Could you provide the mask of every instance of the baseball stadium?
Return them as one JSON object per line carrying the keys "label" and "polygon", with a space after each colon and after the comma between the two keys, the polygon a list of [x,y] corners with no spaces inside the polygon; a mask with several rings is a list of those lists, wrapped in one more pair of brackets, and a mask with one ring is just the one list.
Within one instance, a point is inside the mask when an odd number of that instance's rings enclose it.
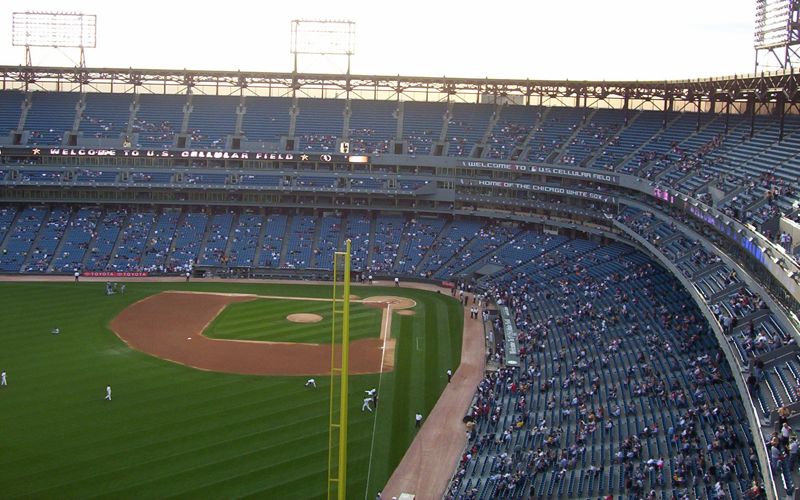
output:
{"label": "baseball stadium", "polygon": [[[800,298],[800,0],[756,0],[755,72],[684,80],[561,80],[361,74],[350,71],[354,22],[292,20],[292,72],[100,67],[87,65],[84,50],[94,48],[97,17],[79,13],[13,12],[12,45],[25,52],[25,63],[0,66],[0,498],[202,498],[467,500],[480,499],[794,499],[800,469]],[[348,69],[339,73],[299,71],[297,59],[310,54],[341,57]],[[81,54],[75,66],[32,64],[38,52],[56,47]],[[300,41],[322,34],[328,48]]]}

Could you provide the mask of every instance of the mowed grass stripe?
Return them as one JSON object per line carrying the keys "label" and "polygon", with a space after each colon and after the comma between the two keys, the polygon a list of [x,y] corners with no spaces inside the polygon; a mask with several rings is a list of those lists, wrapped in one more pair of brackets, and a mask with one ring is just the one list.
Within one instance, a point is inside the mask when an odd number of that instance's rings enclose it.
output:
{"label": "mowed grass stripe", "polygon": [[[56,496],[70,498],[113,497],[160,498],[202,490],[205,496],[228,498],[245,495],[273,498],[319,498],[324,490],[327,437],[327,377],[318,378],[319,390],[303,389],[304,378],[266,378],[202,372],[130,350],[107,329],[108,322],[127,305],[160,290],[177,289],[257,293],[267,295],[291,295],[285,286],[218,284],[130,283],[124,296],[105,297],[103,284],[48,283],[44,284],[1,284],[0,291],[6,299],[0,308],[6,323],[0,333],[0,367],[8,369],[11,386],[0,391],[0,426],[13,440],[3,440],[5,452],[0,459],[0,489],[4,496]],[[383,377],[376,442],[378,452],[373,459],[370,494],[383,484],[413,435],[413,409],[395,407],[396,378],[406,370],[425,370],[424,353]],[[351,491],[356,498],[364,495],[373,417],[359,412],[364,389],[377,385],[377,375],[354,377],[351,387]],[[444,299],[433,294],[412,290],[369,288],[358,295],[406,295],[418,302],[418,312],[408,329],[424,319],[424,309]],[[298,285],[298,296],[329,296],[329,288]],[[377,336],[380,326],[380,309],[364,309],[374,326],[366,336]],[[406,440],[394,439],[390,433],[396,420],[409,429]],[[108,404],[102,400],[106,382],[114,387],[114,401]],[[56,338],[49,333],[52,327],[59,326],[63,333]],[[400,336],[401,320],[394,324],[394,336]],[[443,335],[453,335],[441,324],[437,330]],[[359,320],[352,322],[356,329],[365,329]],[[322,457],[319,466],[307,457]],[[414,391],[440,390],[415,386]]]}
{"label": "mowed grass stripe", "polygon": [[[325,477],[314,470],[325,468],[327,464],[315,464],[319,459],[318,454],[309,453],[265,466],[253,467],[249,464],[261,464],[260,456],[248,456],[242,461],[231,464],[232,468],[222,468],[216,467],[204,470],[203,480],[188,483],[182,476],[165,478],[153,483],[148,483],[146,488],[121,492],[126,497],[130,494],[137,498],[154,490],[159,491],[163,488],[171,491],[167,496],[173,498],[197,498],[207,497],[215,491],[227,491],[232,497],[279,498],[298,498],[309,499],[324,498]],[[366,471],[363,460],[352,461],[349,469],[348,498],[358,498],[362,495]],[[277,468],[290,469],[297,472],[290,475],[274,473]]]}
{"label": "mowed grass stripe", "polygon": [[[252,387],[245,391],[231,391],[224,393],[215,392],[206,387],[205,395],[192,393],[168,395],[160,398],[128,395],[118,396],[112,403],[108,403],[99,398],[90,403],[74,407],[72,411],[66,411],[59,416],[59,432],[71,430],[70,425],[79,427],[85,424],[86,418],[95,418],[97,429],[104,429],[104,425],[108,422],[109,428],[103,436],[113,439],[122,439],[131,434],[135,434],[151,427],[154,420],[160,421],[165,416],[162,409],[165,403],[169,402],[171,407],[178,411],[178,415],[166,415],[168,423],[174,421],[177,428],[186,422],[224,416],[222,415],[248,407],[255,410],[261,404],[270,415],[280,415],[279,411],[291,411],[297,405],[287,404],[284,397],[275,396],[264,398],[264,394],[272,394],[268,388],[266,393],[261,387]],[[85,444],[90,445],[102,439],[94,439],[90,437],[75,447],[79,448]],[[308,403],[308,398],[293,398],[292,401],[304,404]],[[104,420],[98,420],[98,410],[108,417]],[[121,417],[128,421],[123,426],[117,426]],[[44,432],[41,439],[49,439],[48,433]],[[8,443],[15,443],[12,435]],[[230,421],[229,417],[220,421]],[[317,399],[323,400],[321,394]],[[237,384],[242,387],[248,384]],[[285,403],[276,406],[280,402]]]}
{"label": "mowed grass stripe", "polygon": [[[254,405],[263,404],[271,408],[289,408],[292,401],[304,401],[313,395],[324,399],[327,393],[327,378],[321,379],[317,391],[310,390],[302,387],[304,378],[290,378],[276,385],[259,383],[259,378],[240,379],[241,376],[229,375],[226,382],[220,383],[220,379],[213,374],[208,374],[208,379],[214,384],[206,384],[201,387],[193,386],[188,391],[181,389],[179,393],[165,388],[148,393],[143,388],[133,393],[117,391],[117,398],[111,403],[116,410],[121,404],[125,409],[125,415],[132,421],[127,427],[136,431],[139,425],[144,427],[158,412],[162,404],[169,403],[178,410],[194,416],[213,415],[214,403],[225,403],[219,411],[225,413],[232,403],[245,398]],[[62,414],[62,422],[66,423],[65,417],[69,416],[79,422],[96,414],[98,408],[106,409],[109,404],[102,400],[102,393],[92,401],[72,405],[69,412]]]}
{"label": "mowed grass stripe", "polygon": [[[164,483],[181,484],[182,478],[188,476],[194,476],[193,484],[198,484],[210,475],[222,473],[227,477],[234,475],[249,460],[260,459],[266,468],[273,468],[280,465],[269,458],[288,454],[284,450],[289,447],[288,455],[294,455],[297,450],[307,449],[307,456],[319,456],[315,447],[303,446],[302,442],[314,443],[324,436],[313,433],[278,446],[271,445],[261,448],[253,447],[258,441],[252,436],[246,436],[237,441],[229,441],[197,450],[192,450],[177,456],[163,457],[151,462],[131,464],[128,468],[125,463],[118,469],[103,471],[98,470],[99,463],[84,464],[95,472],[76,480],[74,475],[60,470],[56,471],[68,480],[33,491],[33,495],[46,497],[65,488],[80,496],[87,494],[86,489],[93,489],[95,483],[107,482],[116,486],[126,483],[126,478],[131,478],[130,486],[146,485],[155,477],[147,471],[157,471],[156,476],[164,479]],[[271,431],[263,430],[253,435],[270,435]],[[179,467],[171,469],[177,459],[181,460]],[[321,468],[315,465],[314,469]]]}
{"label": "mowed grass stripe", "polygon": [[[140,449],[136,449],[124,446],[126,436],[114,436],[104,442],[90,442],[93,458],[75,461],[67,468],[47,473],[48,482],[55,480],[62,476],[68,478],[73,478],[76,470],[85,467],[103,474],[114,471],[104,471],[106,466],[137,452],[149,456],[151,452],[166,446],[197,443],[195,434],[208,433],[214,438],[200,447],[189,446],[153,461],[137,464],[136,466],[158,465],[159,473],[167,471],[172,460],[183,455],[192,455],[193,459],[210,449],[223,445],[233,453],[237,453],[236,443],[248,444],[253,437],[266,432],[282,437],[292,436],[291,432],[282,434],[282,430],[295,427],[299,424],[306,429],[317,429],[316,433],[327,434],[327,404],[323,401],[316,401],[282,409],[278,412],[268,412],[259,416],[240,419],[227,419],[212,427],[188,420],[184,423],[194,431],[177,435],[172,429],[158,429],[165,437],[148,444]],[[307,439],[313,439],[312,432],[306,431],[301,438],[281,439],[276,440],[267,447],[279,448],[288,444],[299,446]],[[231,415],[247,414],[247,404],[231,408]],[[242,430],[258,428],[266,422],[272,422],[270,428],[246,432]],[[356,398],[351,398],[351,411],[357,411],[359,402]],[[256,402],[248,404],[269,408]],[[168,461],[167,465],[157,463],[162,460]],[[305,415],[303,419],[297,419],[295,415]],[[70,484],[69,479],[59,485]],[[72,450],[58,450],[63,453]],[[355,431],[359,427],[356,420]],[[356,436],[364,435],[356,432]]]}
{"label": "mowed grass stripe", "polygon": [[[394,317],[392,326],[398,328],[399,335],[396,346],[396,365],[417,367],[412,361],[413,352],[415,348],[415,341],[411,327],[414,317],[402,316],[398,322]],[[396,415],[410,415],[412,419],[417,410],[412,409],[410,389],[413,383],[412,377],[415,370],[404,370],[395,373],[393,405]],[[393,453],[400,447],[400,443],[411,441],[411,431],[407,418],[393,418],[391,424],[391,438],[388,450]]]}
{"label": "mowed grass stripe", "polygon": [[[366,475],[366,470],[368,455],[366,446],[370,434],[362,433],[356,438],[350,440],[350,450],[357,450],[349,454],[349,497],[357,498],[363,492],[362,485]],[[290,498],[296,498],[300,494],[299,498],[305,498],[310,497],[310,493],[302,493],[296,489],[298,479],[285,475],[278,475],[265,482],[263,487],[255,490],[264,493],[270,493],[270,498],[286,498],[288,494]],[[204,482],[204,487],[187,490],[180,494],[191,497],[207,493],[209,487],[218,486],[222,483],[238,479],[249,474],[249,471],[234,478],[227,478],[220,482]],[[305,461],[311,455],[298,458],[303,462],[297,462],[298,459],[284,461],[283,464],[296,466],[302,469],[310,469],[310,464]],[[319,474],[304,476],[309,480],[319,484],[321,478]],[[252,472],[264,473],[264,468],[259,468]],[[356,410],[352,406],[351,411]]]}
{"label": "mowed grass stripe", "polygon": [[[298,422],[303,423],[309,418],[298,421],[294,416],[299,414],[308,416],[313,415],[309,410],[309,403],[290,405],[284,403],[281,407],[281,411],[277,413],[273,411],[270,415],[273,428],[279,430],[283,425],[276,425],[282,421],[281,416],[285,414],[288,427]],[[260,390],[246,392],[242,394],[248,398],[244,404],[234,406],[226,399],[233,399],[230,394],[226,394],[225,401],[214,401],[215,404],[224,403],[216,413],[220,414],[229,413],[237,416],[241,410],[245,410],[249,407],[274,408],[270,399],[265,400],[253,401],[251,397],[251,392],[264,393]],[[110,436],[110,441],[113,452],[127,453],[135,450],[119,446],[120,441],[124,443],[129,434],[135,434],[140,431],[135,429],[121,434],[120,433]],[[191,418],[176,425],[184,424],[190,428],[196,428],[203,432],[216,430],[212,428],[208,428],[199,423],[191,420],[202,420],[206,417],[213,416],[209,411],[200,417],[193,413]],[[89,441],[84,444],[89,446],[93,453],[98,455],[103,451],[102,442]],[[327,403],[323,401],[311,402],[311,407],[316,406],[319,415],[327,415]],[[308,390],[302,391],[308,394],[324,394],[324,388],[321,383],[320,389],[316,391]],[[300,387],[301,383],[299,379],[291,379],[293,387]],[[353,401],[354,409],[361,402],[357,396]],[[229,419],[226,425],[238,423],[238,420]],[[63,450],[78,454],[80,450]],[[167,430],[174,433],[175,429],[166,429],[162,427],[161,431]],[[164,440],[156,440],[157,444],[164,444]],[[170,440],[180,437],[174,435]],[[104,401],[98,405],[105,405]],[[150,407],[149,404],[142,407]],[[77,420],[83,422],[82,418]],[[131,417],[138,417],[138,414]]]}
{"label": "mowed grass stripe", "polygon": [[[422,372],[424,379],[422,383],[436,387],[443,387],[443,380],[446,384],[446,374],[436,372],[442,363],[442,356],[439,350],[439,336],[437,330],[439,323],[441,310],[441,306],[434,306],[427,311],[424,328],[425,334],[425,345],[424,368]],[[426,392],[424,401],[424,405],[428,407],[432,407],[438,398],[438,392],[436,397],[432,401]],[[448,358],[443,361],[449,361]]]}
{"label": "mowed grass stripe", "polygon": [[[144,463],[140,463],[125,469],[126,474],[134,472],[136,468],[153,466],[158,472],[156,476],[172,477],[171,463],[182,455],[196,463],[195,468],[213,465],[217,468],[230,460],[247,459],[252,442],[258,442],[257,437],[267,433],[273,436],[285,437],[291,435],[282,433],[281,427],[240,434],[233,437],[208,444],[201,448],[191,448]],[[318,429],[289,439],[278,439],[258,448],[258,453],[289,449],[304,449],[306,443],[327,434],[327,410],[297,422],[307,429]],[[98,480],[109,474],[113,474],[116,470],[104,470],[106,464],[115,464],[115,457],[120,459],[129,456],[131,452],[148,450],[121,449],[113,444],[119,442],[115,440],[111,443],[115,453],[99,457],[95,462],[89,461],[73,464],[75,468],[87,467],[97,472],[86,480]],[[48,477],[49,482],[60,477],[73,478],[75,470],[68,469],[56,471]],[[356,432],[355,438],[351,440],[353,448],[357,450],[364,447],[358,444],[369,438],[368,433]],[[78,486],[72,481],[68,480],[41,490],[37,490],[32,493],[44,493],[53,488],[60,488],[67,485]],[[263,421],[259,420],[236,422],[246,429],[251,429]],[[357,400],[351,399],[351,412],[357,412],[359,403]],[[307,413],[307,408],[301,408],[303,414]],[[202,458],[207,455],[216,459]],[[194,438],[190,442],[197,442]],[[314,420],[317,425],[312,425]],[[358,431],[357,426],[353,430]]]}
{"label": "mowed grass stripe", "polygon": [[[364,476],[366,472],[367,449],[364,445],[370,434],[362,432],[356,432],[355,437],[350,439],[350,449],[362,451],[350,454],[350,465],[351,477],[355,477],[363,467],[359,475]],[[261,490],[268,487],[271,491],[277,486],[292,483],[292,475],[278,474],[256,490]],[[287,442],[276,442],[258,450],[258,454],[262,455],[266,452],[268,457],[280,456],[271,451],[274,447],[281,451],[286,446]],[[193,496],[192,493],[201,490],[206,491],[209,486],[227,482],[231,477],[227,477],[220,481],[203,481],[199,483],[205,485],[199,490],[193,488],[180,493],[186,495]],[[234,458],[240,458],[247,463],[262,463],[256,457],[239,455]],[[313,434],[302,437],[287,443],[294,446],[302,445],[306,438],[314,438]],[[240,471],[246,468],[240,467],[240,464],[235,464],[231,474],[237,474],[236,478],[247,474]],[[303,461],[303,468],[308,469],[311,465],[305,460],[315,455],[305,455],[299,458]],[[178,479],[170,476],[162,478],[170,484],[181,484]],[[317,437],[327,437],[327,416],[323,415],[325,419],[322,433]],[[350,412],[356,412],[358,408],[358,401],[351,401]],[[299,459],[295,458],[281,461],[280,464],[289,464]],[[322,479],[318,473],[312,477],[318,482]],[[218,472],[220,465],[215,463],[214,473]],[[260,466],[256,471],[263,472],[265,468]],[[193,487],[197,486],[197,482],[190,485]],[[359,481],[363,483],[363,476]],[[359,431],[355,427],[353,431]],[[276,494],[280,492],[272,492]]]}

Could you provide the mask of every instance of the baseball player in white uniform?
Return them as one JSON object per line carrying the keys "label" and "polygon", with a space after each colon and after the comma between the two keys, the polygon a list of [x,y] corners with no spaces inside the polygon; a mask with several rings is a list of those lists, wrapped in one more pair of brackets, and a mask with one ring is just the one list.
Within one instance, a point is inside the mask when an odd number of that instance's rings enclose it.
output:
{"label": "baseball player in white uniform", "polygon": [[370,405],[372,401],[372,397],[368,397],[363,399],[363,402],[361,410],[362,412],[366,410],[365,409],[371,412],[373,411]]}

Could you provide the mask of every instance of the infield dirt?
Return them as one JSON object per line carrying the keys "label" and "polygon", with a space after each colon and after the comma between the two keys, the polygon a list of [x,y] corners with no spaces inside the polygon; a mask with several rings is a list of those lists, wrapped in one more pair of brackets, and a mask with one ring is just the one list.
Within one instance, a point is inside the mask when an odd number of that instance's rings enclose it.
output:
{"label": "infield dirt", "polygon": [[[163,292],[146,298],[129,306],[110,322],[110,328],[130,347],[157,357],[202,370],[258,375],[326,375],[330,373],[331,345],[323,344],[277,342],[262,342],[210,339],[201,334],[205,329],[228,304],[255,300],[258,296],[238,294]],[[389,332],[382,332],[382,338],[356,340],[350,343],[350,372],[354,374],[376,373],[380,371],[383,357],[383,371],[392,370],[394,363],[393,356],[383,356],[384,334],[388,353],[393,351],[394,340],[388,338]]]}

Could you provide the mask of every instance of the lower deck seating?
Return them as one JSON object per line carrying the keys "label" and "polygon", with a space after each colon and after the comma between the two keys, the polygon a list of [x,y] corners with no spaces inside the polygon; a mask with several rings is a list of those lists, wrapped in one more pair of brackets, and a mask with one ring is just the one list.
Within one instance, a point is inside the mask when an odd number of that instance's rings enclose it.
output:
{"label": "lower deck seating", "polygon": [[[488,281],[487,295],[512,307],[522,367],[488,372],[477,390],[468,415],[475,423],[462,459],[445,498],[584,498],[611,495],[623,498],[666,497],[696,488],[699,493],[717,487],[742,497],[755,471],[744,474],[751,436],[740,420],[744,411],[727,363],[723,362],[715,339],[686,292],[678,287],[675,279],[643,255],[623,248],[596,248],[574,239],[564,246],[585,249],[566,260],[549,254],[564,251],[560,247],[537,258],[546,263],[517,274],[506,273]],[[498,337],[503,335],[498,319],[487,322]],[[494,354],[502,361],[504,354],[501,346]]]}

